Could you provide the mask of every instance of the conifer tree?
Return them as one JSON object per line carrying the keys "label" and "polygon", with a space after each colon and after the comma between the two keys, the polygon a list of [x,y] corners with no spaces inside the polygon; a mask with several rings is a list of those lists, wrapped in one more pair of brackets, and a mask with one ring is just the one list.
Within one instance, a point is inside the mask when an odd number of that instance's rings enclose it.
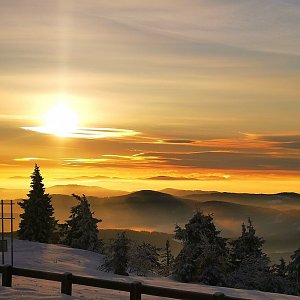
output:
{"label": "conifer tree", "polygon": [[256,236],[256,231],[250,218],[248,219],[248,223],[247,227],[243,222],[242,227],[242,231],[241,235],[238,239],[231,242],[232,250],[232,258],[233,262],[237,265],[244,259],[250,257],[261,257],[265,255],[262,250],[263,245],[265,241],[260,237]]}
{"label": "conifer tree", "polygon": [[294,294],[299,295],[300,295],[300,248],[296,250],[291,257],[291,261],[288,266],[288,275],[290,279],[293,283],[295,288],[295,290]]}
{"label": "conifer tree", "polygon": [[131,252],[130,261],[129,260],[130,271],[140,276],[145,276],[149,274],[155,274],[157,270],[158,271],[160,267],[159,258],[159,252],[158,252],[160,249],[148,243],[143,242],[142,244],[136,246]]}
{"label": "conifer tree", "polygon": [[45,189],[39,167],[36,163],[31,178],[32,180],[30,185],[31,189],[27,195],[29,198],[18,203],[24,211],[20,216],[21,220],[20,222],[18,234],[20,239],[41,242],[45,243],[50,242],[56,225],[57,223],[53,215],[54,211],[49,194],[45,193]]}
{"label": "conifer tree", "polygon": [[275,264],[273,267],[274,273],[279,276],[284,277],[286,277],[287,270],[287,266],[285,261],[281,256],[280,262],[279,260],[279,264]]}
{"label": "conifer tree", "polygon": [[102,243],[98,236],[99,232],[97,225],[101,220],[93,217],[93,214],[90,209],[90,204],[88,200],[85,195],[81,197],[73,193],[73,196],[79,203],[71,208],[71,212],[70,219],[66,221],[67,227],[66,233],[66,237],[63,243],[69,246],[75,248],[83,249],[96,252],[100,252],[101,250]]}
{"label": "conifer tree", "polygon": [[228,286],[237,288],[250,289],[256,289],[264,291],[277,292],[284,292],[285,288],[285,284],[284,280],[272,271],[269,265],[270,264],[270,260],[267,255],[263,252],[262,248],[265,241],[256,235],[256,231],[250,218],[249,217],[247,227],[243,222],[242,227],[242,232],[240,237],[230,243],[232,247],[231,256],[234,268],[227,278]]}
{"label": "conifer tree", "polygon": [[170,246],[170,241],[168,240],[167,239],[165,247],[162,252],[161,259],[161,275],[165,276],[169,276],[172,272],[173,267],[174,263],[174,257],[172,254]]}
{"label": "conifer tree", "polygon": [[128,267],[129,259],[129,246],[131,242],[128,238],[125,231],[120,234],[119,233],[111,246],[110,246],[107,254],[108,254],[104,263],[100,268],[101,269],[107,271],[112,271],[116,274],[121,275],[128,275],[127,271]]}
{"label": "conifer tree", "polygon": [[219,232],[216,228],[213,222],[213,217],[210,215],[203,215],[203,213],[198,211],[183,229],[176,225],[175,234],[175,238],[182,241],[183,247],[181,251],[175,260],[174,273],[178,279],[185,282],[194,281],[202,282],[208,284],[219,285],[224,283],[227,270],[229,266],[228,253],[226,245],[226,239],[219,236]]}

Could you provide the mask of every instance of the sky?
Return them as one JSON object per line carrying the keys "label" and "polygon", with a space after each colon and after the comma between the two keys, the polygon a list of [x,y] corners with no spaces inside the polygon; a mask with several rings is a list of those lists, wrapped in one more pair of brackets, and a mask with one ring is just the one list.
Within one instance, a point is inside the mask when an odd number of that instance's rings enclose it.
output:
{"label": "sky", "polygon": [[252,0],[228,1],[190,0],[141,1],[127,0],[118,1],[86,0],[1,0],[0,25],[0,188],[28,188],[34,164],[39,164],[47,186],[59,184],[84,184],[124,190],[175,188],[267,193],[286,191],[300,192],[300,118],[300,2],[296,0]]}

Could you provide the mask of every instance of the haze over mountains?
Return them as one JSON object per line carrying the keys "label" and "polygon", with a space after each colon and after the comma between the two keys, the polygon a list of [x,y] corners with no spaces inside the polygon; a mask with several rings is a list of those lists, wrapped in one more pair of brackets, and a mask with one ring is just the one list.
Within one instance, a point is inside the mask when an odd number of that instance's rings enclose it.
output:
{"label": "haze over mountains", "polygon": [[104,188],[97,186],[89,186],[74,184],[69,184],[67,185],[56,185],[51,187],[47,189],[47,192],[51,194],[63,194],[68,195],[77,194],[82,195],[80,194],[90,195],[98,197],[110,197],[124,195],[129,193],[125,191],[112,190]]}
{"label": "haze over mountains", "polygon": [[[300,239],[300,195],[295,193],[264,194],[228,193],[210,191],[166,189],[160,192],[149,190],[144,190],[131,193],[106,189],[98,187],[75,185],[59,185],[48,188],[47,192],[52,195],[52,200],[55,210],[56,217],[62,223],[69,217],[70,209],[76,202],[71,193],[86,194],[90,201],[92,209],[97,217],[102,219],[101,228],[112,229],[129,229],[173,233],[175,224],[184,225],[197,209],[214,215],[214,221],[224,237],[235,237],[239,235],[241,230],[241,225],[249,217],[253,220],[258,233],[268,241],[266,245],[270,252],[289,253],[297,247]],[[9,192],[4,189],[0,189],[1,199],[8,195],[12,195],[13,191]],[[21,209],[16,205],[16,226],[19,221],[17,215]],[[21,190],[18,190],[16,195],[20,195]]]}

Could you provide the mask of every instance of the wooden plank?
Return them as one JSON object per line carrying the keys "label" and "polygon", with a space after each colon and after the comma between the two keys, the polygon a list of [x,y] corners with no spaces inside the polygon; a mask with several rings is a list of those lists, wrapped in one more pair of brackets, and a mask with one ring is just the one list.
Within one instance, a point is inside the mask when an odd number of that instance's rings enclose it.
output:
{"label": "wooden plank", "polygon": [[59,273],[45,272],[46,271],[33,270],[21,268],[17,268],[13,267],[13,275],[21,276],[24,277],[42,279],[52,281],[56,281],[61,282],[63,277],[63,274]]}
{"label": "wooden plank", "polygon": [[103,279],[89,277],[85,277],[73,275],[73,279],[72,280],[74,284],[97,287],[106,289],[117,290],[121,291],[130,292],[131,284],[126,282],[122,282],[114,281]]}
{"label": "wooden plank", "polygon": [[130,283],[89,277],[77,276],[70,273],[65,273],[65,274],[41,271],[14,267],[6,265],[2,265],[0,268],[0,273],[2,273],[2,286],[11,286],[12,282],[12,275],[22,276],[24,277],[41,279],[61,282],[61,292],[67,295],[72,295],[72,284],[76,284],[81,285],[121,291],[130,292],[130,300],[141,300],[141,295],[143,294],[176,299],[195,300],[248,300],[243,298],[227,296],[222,293],[218,292],[214,294],[210,294],[197,292],[174,289],[167,288],[148,285],[144,285],[139,282],[134,282]]}

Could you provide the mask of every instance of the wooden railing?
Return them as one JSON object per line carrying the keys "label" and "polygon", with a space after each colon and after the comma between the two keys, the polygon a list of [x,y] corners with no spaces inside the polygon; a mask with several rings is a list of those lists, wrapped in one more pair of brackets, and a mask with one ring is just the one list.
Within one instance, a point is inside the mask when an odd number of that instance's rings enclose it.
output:
{"label": "wooden railing", "polygon": [[129,292],[130,294],[130,300],[141,300],[142,294],[176,299],[195,300],[245,300],[247,299],[232,297],[218,292],[213,294],[203,293],[173,289],[148,285],[140,282],[123,282],[96,278],[73,275],[72,273],[58,273],[35,270],[13,267],[9,265],[2,265],[0,268],[0,273],[2,273],[2,286],[7,287],[12,287],[12,279],[13,275],[18,276],[61,282],[61,294],[72,295],[72,285],[74,284],[120,291]]}

